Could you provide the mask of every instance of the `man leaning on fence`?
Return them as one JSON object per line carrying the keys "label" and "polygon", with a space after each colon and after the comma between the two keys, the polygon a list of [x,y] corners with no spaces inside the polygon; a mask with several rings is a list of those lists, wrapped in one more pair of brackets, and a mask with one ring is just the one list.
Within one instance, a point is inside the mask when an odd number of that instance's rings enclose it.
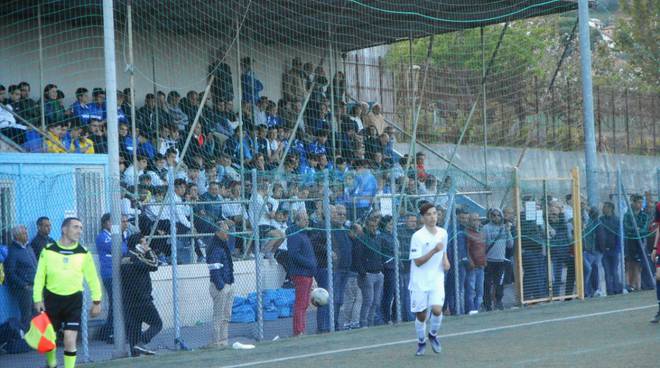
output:
{"label": "man leaning on fence", "polygon": [[27,329],[33,316],[32,303],[32,296],[34,280],[37,266],[37,260],[30,245],[27,243],[28,237],[27,230],[24,225],[16,225],[11,229],[12,242],[8,249],[8,254],[4,263],[6,275],[7,284],[18,305],[21,317],[21,328]]}
{"label": "man leaning on fence", "polygon": [[234,294],[234,271],[232,257],[232,240],[228,234],[229,228],[227,223],[223,221],[218,221],[214,237],[207,243],[206,256],[206,260],[208,265],[210,277],[210,294],[213,301],[213,340],[206,346],[210,348],[222,348],[228,346],[228,327],[231,316]]}

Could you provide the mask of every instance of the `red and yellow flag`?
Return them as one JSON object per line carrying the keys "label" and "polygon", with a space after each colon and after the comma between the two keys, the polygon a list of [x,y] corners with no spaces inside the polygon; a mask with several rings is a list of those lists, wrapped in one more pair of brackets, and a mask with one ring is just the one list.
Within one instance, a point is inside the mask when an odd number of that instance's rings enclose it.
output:
{"label": "red and yellow flag", "polygon": [[29,346],[41,353],[46,353],[53,350],[56,346],[56,333],[46,313],[43,312],[32,319],[28,332],[24,335],[24,339]]}

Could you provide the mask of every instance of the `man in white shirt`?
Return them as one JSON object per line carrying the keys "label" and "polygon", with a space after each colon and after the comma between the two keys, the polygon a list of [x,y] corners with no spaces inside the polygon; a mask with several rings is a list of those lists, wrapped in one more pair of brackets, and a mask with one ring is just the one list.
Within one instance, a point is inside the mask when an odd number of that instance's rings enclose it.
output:
{"label": "man in white shirt", "polygon": [[440,353],[441,347],[437,334],[442,322],[442,308],[445,296],[444,289],[444,273],[449,270],[450,265],[446,253],[446,246],[449,238],[445,229],[436,226],[437,220],[437,211],[434,205],[430,203],[424,203],[419,210],[424,226],[412,235],[410,247],[410,256],[411,264],[409,289],[411,296],[411,311],[416,314],[415,327],[417,332],[418,342],[417,356],[423,355],[426,347],[426,321],[428,310],[431,309],[429,340],[435,353]]}

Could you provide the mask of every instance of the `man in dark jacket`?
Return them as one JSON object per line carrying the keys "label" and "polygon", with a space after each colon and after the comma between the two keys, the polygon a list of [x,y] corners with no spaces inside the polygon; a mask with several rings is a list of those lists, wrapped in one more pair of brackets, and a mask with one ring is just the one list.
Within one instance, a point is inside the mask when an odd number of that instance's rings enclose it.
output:
{"label": "man in dark jacket", "polygon": [[37,235],[31,240],[30,245],[37,259],[38,259],[42,249],[48,244],[56,242],[49,236],[51,229],[51,223],[48,217],[43,216],[38,218],[36,222],[37,228]]}
{"label": "man in dark jacket", "polygon": [[[316,259],[317,266],[317,270],[314,276],[318,287],[328,290],[329,285],[328,270],[328,262],[327,241],[322,208],[316,211],[317,216],[312,215],[313,220],[311,226],[314,230],[309,231],[308,235],[312,245]],[[317,306],[317,333],[325,333],[330,331],[329,318],[329,305]]]}
{"label": "man in dark jacket", "polygon": [[18,304],[21,315],[21,328],[27,328],[33,315],[32,302],[33,286],[37,265],[37,259],[30,245],[27,243],[28,239],[27,228],[23,225],[17,225],[12,230],[12,243],[9,248],[7,257],[4,263],[5,264],[6,280],[11,292]]}
{"label": "man in dark jacket", "polygon": [[333,293],[334,313],[335,329],[339,331],[339,314],[343,301],[344,294],[349,275],[351,273],[352,255],[353,241],[349,236],[349,231],[344,227],[347,211],[344,205],[336,205],[331,207],[331,228],[332,226],[331,236],[333,251],[335,256],[333,266]]}
{"label": "man in dark jacket", "polygon": [[295,296],[293,326],[293,336],[301,335],[305,331],[306,317],[306,311],[309,304],[310,294],[313,278],[317,271],[317,266],[315,254],[310,240],[304,229],[308,226],[308,218],[306,212],[301,211],[295,214],[295,225],[287,229],[288,260],[289,264],[289,273],[292,281],[295,287]]}
{"label": "man in dark jacket", "polygon": [[[121,275],[126,331],[132,356],[137,356],[141,354],[152,355],[156,353],[145,346],[162,330],[162,321],[153,302],[151,277],[150,273],[158,270],[158,259],[142,235],[138,233],[128,237],[129,260],[122,260]],[[142,332],[142,323],[149,325],[148,329]]]}
{"label": "man in dark jacket", "polygon": [[614,204],[611,202],[604,202],[602,209],[603,214],[599,219],[600,224],[596,233],[596,245],[603,254],[603,266],[605,275],[606,289],[608,295],[618,294],[622,293],[623,286],[621,268],[622,254],[620,245],[619,228],[619,219],[614,212]]}
{"label": "man in dark jacket", "polygon": [[360,327],[363,328],[374,324],[376,313],[381,304],[384,278],[383,273],[383,265],[380,246],[378,239],[378,225],[380,221],[380,213],[372,213],[366,221],[365,230],[359,235],[355,245],[357,251],[353,260],[358,276],[358,285],[362,293],[362,304],[360,312]]}
{"label": "man in dark jacket", "polygon": [[226,347],[228,344],[228,327],[231,316],[234,294],[233,284],[234,282],[234,274],[233,263],[231,255],[233,250],[233,240],[228,233],[229,227],[227,223],[219,220],[215,235],[207,242],[206,259],[209,268],[210,278],[210,293],[213,300],[213,339],[207,347]]}

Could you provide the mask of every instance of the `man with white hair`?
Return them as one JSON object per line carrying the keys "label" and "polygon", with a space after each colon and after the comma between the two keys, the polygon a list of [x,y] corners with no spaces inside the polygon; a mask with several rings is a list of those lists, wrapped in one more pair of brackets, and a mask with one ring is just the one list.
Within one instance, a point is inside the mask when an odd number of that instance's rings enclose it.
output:
{"label": "man with white hair", "polygon": [[25,225],[16,225],[11,229],[12,243],[8,250],[8,255],[5,261],[6,280],[11,292],[18,304],[21,316],[21,325],[24,329],[28,327],[33,314],[32,309],[32,295],[34,279],[36,273],[37,263],[36,257],[31,247],[28,243],[28,234]]}

